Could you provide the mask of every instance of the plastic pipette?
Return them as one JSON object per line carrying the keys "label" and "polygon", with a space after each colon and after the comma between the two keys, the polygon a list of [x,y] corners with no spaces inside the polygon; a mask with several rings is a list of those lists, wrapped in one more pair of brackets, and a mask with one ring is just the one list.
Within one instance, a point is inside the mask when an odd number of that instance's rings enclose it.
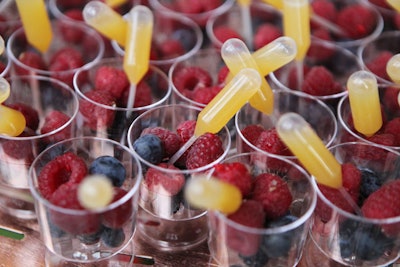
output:
{"label": "plastic pipette", "polygon": [[386,0],[387,3],[398,12],[400,12],[400,0]]}
{"label": "plastic pipette", "polygon": [[47,51],[52,41],[52,30],[50,20],[45,5],[44,0],[16,0],[17,7],[28,42],[34,47],[43,53]]}
{"label": "plastic pipette", "polygon": [[117,42],[121,46],[125,46],[126,41],[127,25],[127,21],[119,14],[106,4],[99,1],[92,1],[87,3],[82,11],[84,20],[85,22],[106,37]]}
{"label": "plastic pipette", "polygon": [[4,53],[5,47],[4,39],[0,36],[0,55],[2,55]]}
{"label": "plastic pipette", "polygon": [[242,35],[248,47],[252,47],[253,31],[252,27],[251,20],[250,8],[251,0],[237,0],[240,7],[242,26],[243,28]]}
{"label": "plastic pipette", "polygon": [[117,7],[127,2],[127,0],[105,0],[105,3],[109,6],[115,8],[113,7]]}
{"label": "plastic pipette", "polygon": [[349,76],[347,83],[348,95],[354,126],[357,131],[367,136],[371,136],[377,132],[381,127],[383,123],[377,82],[376,78],[372,73],[365,71],[358,71]]}
{"label": "plastic pipette", "polygon": [[386,71],[389,76],[394,83],[399,84],[400,84],[400,54],[396,54],[392,56],[387,63],[386,67]]}

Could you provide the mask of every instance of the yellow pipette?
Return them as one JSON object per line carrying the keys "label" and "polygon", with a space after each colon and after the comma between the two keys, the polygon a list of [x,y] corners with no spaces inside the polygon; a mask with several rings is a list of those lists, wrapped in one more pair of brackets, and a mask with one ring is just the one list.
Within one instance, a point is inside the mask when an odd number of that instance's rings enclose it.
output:
{"label": "yellow pipette", "polygon": [[127,0],[105,0],[105,3],[109,6],[115,8],[113,7],[117,7],[127,2]]}
{"label": "yellow pipette", "polygon": [[396,54],[392,56],[387,63],[386,67],[386,71],[388,75],[394,83],[399,84],[400,84],[400,54]]}
{"label": "yellow pipette", "polygon": [[123,65],[124,70],[130,82],[130,92],[129,94],[127,108],[133,108],[136,88],[138,84],[147,72],[149,68],[151,43],[154,19],[152,11],[148,7],[141,5],[136,5],[129,13],[127,17],[128,25],[128,29],[125,50]]}
{"label": "yellow pipette", "polygon": [[387,3],[398,12],[400,12],[400,0],[386,0]]}
{"label": "yellow pipette", "polygon": [[92,1],[86,4],[82,12],[83,16],[85,22],[103,35],[111,40],[115,40],[120,46],[125,46],[126,42],[127,25],[127,21],[118,13],[106,4],[99,1]]}
{"label": "yellow pipette", "polygon": [[238,3],[240,8],[242,27],[242,35],[248,47],[252,47],[253,33],[253,31],[251,21],[251,17],[250,8],[251,0],[237,0]]}
{"label": "yellow pipette", "polygon": [[[224,42],[221,48],[221,56],[229,70],[235,76],[241,69],[246,68],[251,68],[255,70],[260,74],[261,72],[247,47],[245,43],[239,39],[235,38],[231,38]],[[273,94],[272,90],[266,80],[263,78],[261,81],[261,85],[260,89],[249,101],[250,105],[256,109],[264,113],[268,114],[272,113],[273,109]]]}
{"label": "yellow pipette", "polygon": [[1,104],[10,96],[10,86],[8,82],[4,78],[0,77],[0,134],[11,136],[17,136],[21,134],[24,130],[26,125],[26,121],[24,116],[21,112],[3,105]]}
{"label": "yellow pipette", "polygon": [[17,7],[28,42],[34,47],[43,53],[47,51],[52,41],[52,29],[49,17],[45,5],[44,0],[16,0]]}
{"label": "yellow pipette", "polygon": [[337,189],[342,187],[342,178],[341,165],[327,148],[320,138],[306,121],[299,114],[290,112],[280,116],[276,125],[277,132],[279,136],[310,174],[313,175],[318,183]]}
{"label": "yellow pipette", "polygon": [[371,136],[377,132],[381,128],[383,123],[377,82],[376,78],[372,73],[365,71],[357,71],[348,78],[347,85],[348,95],[354,126],[357,131],[367,136]]}
{"label": "yellow pipette", "polygon": [[0,55],[2,55],[4,53],[5,47],[4,39],[0,36]]}
{"label": "yellow pipette", "polygon": [[242,202],[242,195],[239,189],[235,186],[226,182],[224,182],[216,178],[212,177],[203,176],[197,175],[188,180],[188,183],[186,184],[184,194],[185,194],[185,198],[188,202],[191,205],[198,208],[212,210],[216,210],[226,214],[230,214],[238,210]]}

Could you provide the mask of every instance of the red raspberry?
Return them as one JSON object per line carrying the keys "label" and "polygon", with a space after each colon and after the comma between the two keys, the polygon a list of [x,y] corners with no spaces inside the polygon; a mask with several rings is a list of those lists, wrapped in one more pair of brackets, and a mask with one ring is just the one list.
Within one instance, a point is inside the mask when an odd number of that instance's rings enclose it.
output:
{"label": "red raspberry", "polygon": [[[289,70],[288,79],[287,84],[288,88],[296,90],[300,90],[300,87],[298,83],[297,67],[296,65],[292,65]],[[311,68],[311,67],[307,65],[303,65],[303,77],[305,77]]]}
{"label": "red raspberry", "polygon": [[179,40],[173,39],[172,38],[164,41],[157,46],[159,53],[159,54],[162,59],[169,59],[178,57],[184,54],[185,50],[182,44]]}
{"label": "red raspberry", "polygon": [[[307,58],[309,58],[318,62],[321,62],[330,60],[335,53],[335,49],[333,46],[331,47],[324,46],[314,42],[312,42],[308,50],[307,54]],[[315,30],[314,30],[312,34],[315,37],[319,39],[328,41],[332,41],[331,35],[330,35],[329,31],[324,28],[319,28]]]}
{"label": "red raspberry", "polygon": [[196,125],[196,120],[188,120],[180,123],[177,127],[177,133],[180,137],[182,139],[182,143],[186,143],[194,134],[195,129]]}
{"label": "red raspberry", "polygon": [[343,180],[342,182],[345,189],[356,202],[359,198],[359,194],[361,182],[361,171],[353,164],[349,163],[345,163],[343,164],[342,165],[342,172]]}
{"label": "red raspberry", "polygon": [[[52,110],[45,118],[45,121],[41,129],[41,134],[46,134],[59,129],[61,127],[65,125],[70,119],[70,117],[62,112],[56,110]],[[48,136],[47,141],[51,143],[55,143],[69,138],[71,137],[71,125],[69,125],[63,129],[55,134]]]}
{"label": "red raspberry", "polygon": [[225,85],[227,76],[228,76],[229,72],[229,68],[225,65],[223,66],[219,69],[218,76],[218,80],[217,78],[218,84]]}
{"label": "red raspberry", "polygon": [[[358,156],[361,158],[370,160],[374,160],[377,162],[381,161],[381,160],[386,158],[386,156],[385,156],[387,152],[385,152],[379,149],[372,147],[360,146],[357,150]],[[366,137],[366,141],[367,140],[373,143],[382,145],[387,146],[394,146],[395,144],[395,137],[393,134],[387,133],[377,133],[370,137]]]}
{"label": "red raspberry", "polygon": [[[130,199],[123,204],[119,206],[104,213],[102,217],[103,221],[103,225],[110,228],[121,228],[131,217],[133,213],[133,207],[132,200]],[[126,195],[127,191],[123,189],[118,187],[114,187],[114,196],[112,202],[112,203],[117,201]]]}
{"label": "red raspberry", "polygon": [[262,203],[265,214],[267,219],[273,220],[278,218],[282,216],[288,212],[293,198],[287,184],[280,176],[270,173],[262,173],[255,178],[253,188],[253,194],[252,199],[256,200]]}
{"label": "red raspberry", "polygon": [[148,134],[152,134],[158,136],[162,142],[164,149],[165,156],[164,154],[164,156],[168,158],[171,157],[178,151],[182,144],[182,140],[178,134],[169,130],[165,128],[159,127],[153,127],[151,128],[146,128],[142,130],[141,136]]}
{"label": "red raspberry", "polygon": [[164,172],[154,168],[149,168],[145,175],[144,182],[147,186],[150,191],[156,192],[162,194],[168,195],[170,196],[178,194],[182,189],[185,183],[185,178],[183,174],[178,172],[179,170],[178,168],[172,165],[168,165],[167,163],[159,163],[158,167],[177,171],[173,175],[172,173]]}
{"label": "red raspberry", "polygon": [[372,10],[368,8],[361,4],[354,4],[346,7],[342,9],[338,12],[337,18],[337,22],[338,26],[342,28],[350,38],[355,39],[359,39],[367,36],[373,31],[376,26],[377,20]]}
{"label": "red raspberry", "polygon": [[212,85],[212,79],[211,75],[207,71],[200,67],[194,66],[187,66],[176,71],[172,77],[173,83],[179,92],[184,93],[187,91],[192,91],[198,87],[207,87]]}
{"label": "red raspberry", "polygon": [[[226,238],[228,246],[236,251],[243,256],[251,256],[257,253],[260,243],[261,235],[245,231],[228,226],[226,230]],[[248,227],[257,228],[263,228],[264,223],[265,219],[265,215],[263,209],[262,204],[257,201],[252,200],[248,200],[243,202],[238,210],[234,213],[226,217],[234,222]]]}
{"label": "red raspberry", "polygon": [[210,133],[205,133],[196,139],[194,143],[189,149],[187,157],[186,165],[187,169],[194,169],[202,167],[213,162],[219,158],[224,152],[222,141],[218,135]]}
{"label": "red raspberry", "polygon": [[[111,126],[114,120],[115,115],[115,111],[111,109],[111,107],[115,105],[115,100],[113,96],[109,93],[105,91],[93,90],[84,93],[85,96],[93,101],[99,104],[95,104],[89,101],[81,99],[79,103],[80,108],[79,109],[84,118],[85,124],[93,130],[97,130],[99,126],[100,127],[106,127]],[[110,106],[110,109],[105,108],[98,105]]]}
{"label": "red raspberry", "polygon": [[94,79],[94,83],[96,90],[104,91],[108,91],[115,99],[119,99],[127,88],[129,87],[129,81],[124,71],[120,69],[110,66],[102,66],[97,69]]}
{"label": "red raspberry", "polygon": [[[150,87],[146,82],[147,81],[141,80],[143,81],[140,81],[136,88],[134,102],[134,107],[140,107],[147,106],[153,103],[153,100],[152,95],[153,95],[152,91]],[[130,91],[128,86],[119,99],[118,104],[121,107],[127,107],[128,100]]]}
{"label": "red raspberry", "polygon": [[[312,12],[317,15],[333,23],[336,21],[337,13],[336,7],[335,6],[331,1],[325,0],[315,0],[311,2],[311,4]],[[314,28],[321,28],[321,25],[318,24],[313,21],[311,21],[311,27]]]}
{"label": "red raspberry", "polygon": [[78,184],[87,174],[87,167],[85,162],[80,157],[70,151],[65,154],[58,156],[46,164],[42,169],[38,177],[39,190],[44,198],[50,199],[59,186],[66,183],[71,184]]}
{"label": "red raspberry", "polygon": [[11,108],[19,111],[24,115],[26,122],[26,126],[33,131],[37,131],[39,124],[39,117],[38,113],[35,109],[28,105],[20,102],[16,102],[18,103],[7,104],[5,105]]}
{"label": "red raspberry", "polygon": [[[365,200],[361,209],[364,216],[368,218],[379,219],[391,218],[400,216],[400,179],[395,179],[397,180],[390,181],[374,192]],[[383,225],[383,228],[386,233],[390,235],[394,234],[397,235],[400,229],[399,224],[394,224],[392,225]]]}
{"label": "red raspberry", "polygon": [[[90,234],[98,232],[100,230],[101,224],[100,216],[96,214],[74,215],[57,211],[51,208],[50,213],[50,217],[53,223],[62,230],[67,232],[71,234]],[[50,202],[59,207],[77,210],[85,210],[80,204],[77,196],[78,184],[72,184],[68,183],[60,185],[50,198]]]}
{"label": "red raspberry", "polygon": [[84,21],[83,14],[81,9],[73,8],[74,9],[70,9],[64,12],[64,15],[73,20],[82,21]]}
{"label": "red raspberry", "polygon": [[396,117],[385,124],[384,129],[384,133],[388,134],[392,134],[394,137],[394,145],[396,146],[400,146],[400,117]]}
{"label": "red raspberry", "polygon": [[367,1],[377,6],[384,7],[382,8],[388,9],[392,9],[391,7],[386,0],[369,0]]}
{"label": "red raspberry", "polygon": [[[247,139],[251,144],[256,145],[256,143],[260,135],[265,129],[260,125],[252,124],[254,125],[249,125],[242,129],[241,128],[241,133],[245,139]],[[241,149],[243,153],[252,151],[252,149],[243,141],[241,141]]]}
{"label": "red raspberry", "polygon": [[391,58],[394,54],[392,52],[388,51],[381,51],[373,58],[370,61],[366,62],[366,67],[373,73],[379,77],[389,81],[391,80],[386,71],[386,67],[387,63]]}
{"label": "red raspberry", "polygon": [[395,87],[387,87],[384,91],[382,99],[383,105],[386,110],[387,113],[390,114],[394,114],[399,113],[400,109],[400,108],[399,104],[397,100],[399,92],[399,89]]}
{"label": "red raspberry", "polygon": [[263,47],[271,42],[276,39],[282,36],[282,32],[281,29],[274,25],[270,23],[264,23],[259,26],[256,31],[254,35],[253,44],[254,42],[254,50],[257,50]]}
{"label": "red raspberry", "polygon": [[[46,70],[47,68],[46,64],[40,54],[39,54],[35,52],[28,51],[21,53],[18,58],[21,63],[32,68],[42,70]],[[16,73],[19,75],[30,75],[29,71],[17,65],[16,66]]]}
{"label": "red raspberry", "polygon": [[234,38],[240,39],[243,40],[243,39],[239,33],[235,30],[227,26],[217,26],[214,30],[214,34],[216,39],[223,43],[229,39]]}
{"label": "red raspberry", "polygon": [[221,91],[223,87],[219,85],[213,85],[215,86],[205,87],[198,87],[193,90],[192,99],[194,101],[198,103],[206,105]]}
{"label": "red raspberry", "polygon": [[[4,153],[11,157],[15,159],[22,160],[23,158],[23,162],[26,166],[30,166],[34,159],[33,149],[35,144],[31,141],[27,140],[3,140],[1,141],[0,142],[0,146],[3,149]],[[18,136],[20,137],[24,137],[33,136],[34,134],[30,132],[24,131],[23,133]]]}
{"label": "red raspberry", "polygon": [[[58,20],[57,22],[61,36],[67,44],[68,43],[73,44],[77,44],[83,40],[85,34],[83,30],[77,30],[76,28],[72,27],[71,28],[71,24],[69,20]],[[65,15],[71,19],[78,22],[82,22],[84,21],[82,13],[82,11],[78,9],[72,9],[67,11],[63,14]]]}
{"label": "red raspberry", "polygon": [[52,77],[61,81],[67,84],[72,87],[72,83],[74,72],[70,70],[78,69],[83,66],[84,62],[82,54],[78,51],[71,47],[67,47],[59,50],[54,54],[50,60],[49,69],[52,73]]}
{"label": "red raspberry", "polygon": [[221,5],[220,1],[210,0],[189,0],[191,1],[183,0],[179,0],[177,4],[180,11],[184,13],[191,14],[197,14],[206,12],[210,10],[216,9],[219,5]]}
{"label": "red raspberry", "polygon": [[343,90],[342,86],[337,82],[336,82],[334,77],[332,73],[328,69],[321,65],[322,66],[313,66],[307,73],[304,78],[304,80],[301,88],[303,92],[315,96],[320,96],[331,95],[339,93]]}
{"label": "red raspberry", "polygon": [[245,164],[238,162],[227,162],[223,163],[219,163],[214,166],[212,175],[217,178],[221,180],[236,186],[241,192],[243,197],[247,196],[251,193],[252,187],[252,176],[249,170]]}

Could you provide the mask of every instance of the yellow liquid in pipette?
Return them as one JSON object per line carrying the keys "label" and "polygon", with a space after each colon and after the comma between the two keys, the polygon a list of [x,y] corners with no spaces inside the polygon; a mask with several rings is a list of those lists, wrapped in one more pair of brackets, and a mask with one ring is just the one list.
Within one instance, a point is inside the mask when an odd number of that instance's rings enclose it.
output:
{"label": "yellow liquid in pipette", "polygon": [[113,7],[117,7],[127,2],[127,0],[105,0],[105,2],[108,6]]}
{"label": "yellow liquid in pipette", "polygon": [[52,39],[52,30],[49,18],[47,13],[45,4],[43,0],[16,0],[18,10],[23,26],[28,42],[34,47],[43,53],[47,51],[51,43]]}
{"label": "yellow liquid in pipette", "polygon": [[319,137],[303,118],[299,115],[294,113],[288,113],[281,116],[276,127],[279,136],[292,152],[298,159],[309,173],[314,176],[317,182],[333,188],[338,188],[342,187],[342,178],[341,165],[327,148]]}
{"label": "yellow liquid in pipette", "polygon": [[388,4],[392,7],[398,12],[400,12],[400,0],[386,0]]}
{"label": "yellow liquid in pipette", "polygon": [[274,7],[279,10],[283,10],[283,0],[262,0],[266,3]]}
{"label": "yellow liquid in pipette", "polygon": [[26,125],[26,121],[24,115],[19,111],[10,108],[3,105],[0,105],[0,134],[6,135],[9,136],[17,136],[21,134],[24,130]]}
{"label": "yellow liquid in pipette", "polygon": [[349,101],[354,125],[355,129],[359,132],[367,136],[371,136],[377,132],[381,128],[383,123],[377,83],[376,79],[371,73],[364,71],[359,71],[352,74],[349,78],[347,84]]}
{"label": "yellow liquid in pipette", "polygon": [[310,9],[308,0],[284,0],[283,11],[283,17],[284,35],[292,38],[295,40],[297,47],[297,54],[295,59],[299,61],[303,60],[310,46],[311,41],[310,36]]}

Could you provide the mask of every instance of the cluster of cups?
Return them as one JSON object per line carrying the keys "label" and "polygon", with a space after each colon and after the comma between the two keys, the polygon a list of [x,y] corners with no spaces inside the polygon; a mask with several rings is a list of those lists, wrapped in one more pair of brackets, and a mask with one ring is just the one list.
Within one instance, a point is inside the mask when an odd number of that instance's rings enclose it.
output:
{"label": "cluster of cups", "polygon": [[[187,120],[195,120],[205,104],[197,103],[180,92],[172,82],[176,71],[183,67],[196,66],[209,70],[216,81],[219,68],[224,64],[219,51],[222,43],[214,34],[213,29],[219,25],[231,26],[240,32],[241,19],[240,6],[233,0],[221,1],[220,7],[202,14],[180,14],[175,10],[169,9],[171,0],[128,1],[126,9],[119,9],[122,14],[137,4],[148,5],[154,12],[155,22],[153,32],[154,40],[161,41],[183,27],[192,39],[183,55],[166,60],[150,60],[150,73],[144,77],[151,88],[152,104],[138,108],[108,106],[86,98],[85,93],[93,87],[95,73],[102,65],[122,69],[124,50],[115,42],[107,39],[82,21],[76,21],[64,15],[61,0],[49,0],[48,6],[52,21],[54,40],[44,58],[50,58],[59,47],[72,46],[80,50],[85,57],[85,65],[60,73],[28,67],[19,61],[19,55],[32,48],[24,37],[24,32],[13,4],[0,4],[0,14],[8,18],[0,24],[1,35],[6,41],[7,52],[0,57],[8,66],[1,75],[10,83],[11,93],[5,104],[20,102],[36,108],[41,122],[51,111],[61,111],[71,118],[58,129],[48,133],[19,137],[0,136],[0,188],[0,207],[2,211],[18,218],[38,220],[46,252],[46,260],[49,265],[54,261],[82,263],[101,263],[105,266],[123,266],[118,257],[119,253],[128,250],[133,255],[132,239],[135,233],[158,250],[172,252],[193,249],[207,241],[213,261],[222,266],[297,266],[300,261],[307,266],[331,266],[335,264],[346,266],[386,266],[395,262],[400,255],[400,233],[393,237],[392,245],[385,247],[378,256],[364,257],[357,254],[361,245],[357,239],[348,245],[349,252],[345,256],[341,251],[341,236],[343,232],[338,226],[344,221],[351,221],[361,228],[369,229],[374,225],[400,225],[400,217],[374,220],[346,212],[333,204],[322,194],[312,176],[297,163],[294,157],[271,154],[252,144],[241,132],[247,125],[260,124],[266,129],[272,129],[281,115],[290,112],[298,113],[310,124],[327,147],[339,161],[346,160],[361,168],[375,168],[376,164],[353,153],[355,146],[374,147],[382,152],[378,171],[385,174],[386,181],[399,178],[400,148],[375,144],[354,131],[347,123],[350,112],[346,89],[334,95],[314,96],[291,89],[287,80],[292,63],[285,65],[277,73],[271,73],[266,77],[273,90],[275,107],[271,115],[266,115],[247,104],[239,110],[229,124],[218,133],[223,142],[224,153],[213,163],[197,169],[176,171],[159,167],[143,159],[133,150],[133,143],[149,124],[175,130],[180,123]],[[268,162],[268,158],[284,162],[285,169],[276,171],[285,176],[293,197],[292,209],[296,211],[297,220],[281,227],[258,229],[237,224],[221,213],[182,206],[179,212],[169,212],[170,204],[176,196],[151,195],[140,185],[147,169],[151,167],[170,175],[180,172],[188,177],[211,170],[215,164],[223,162],[243,162],[253,171],[269,171],[268,163],[261,165],[250,160],[255,153]],[[119,158],[127,171],[127,180],[123,185],[129,195],[100,210],[90,211],[63,209],[52,204],[41,196],[38,186],[38,174],[48,162],[66,151],[75,152],[89,163],[102,154]],[[357,2],[372,10],[376,17],[376,27],[370,35],[358,40],[325,41],[312,36],[312,45],[333,51],[335,61],[325,64],[344,88],[349,75],[360,70],[367,70],[363,60],[380,50],[389,49],[394,53],[400,52],[400,33],[388,25],[388,16],[395,13],[377,7],[365,0],[331,0],[339,7]],[[55,213],[72,218],[87,218],[94,214],[102,214],[122,206],[131,201],[132,215],[123,227],[124,241],[114,248],[100,242],[89,244],[76,234],[57,235],[52,227],[50,214]],[[226,240],[230,228],[244,235],[257,235],[278,240],[292,236],[288,252],[259,265],[250,265]],[[255,24],[268,19],[282,28],[281,12],[263,1],[252,1],[250,12]],[[89,102],[105,113],[115,112],[115,122],[105,128],[101,118],[87,118],[80,112],[80,104]],[[91,41],[90,50],[85,45],[85,40],[72,44],[62,39],[59,21],[71,31],[82,32],[84,37]],[[326,204],[334,213],[328,222],[320,220],[313,210],[320,202]],[[396,84],[378,76],[379,91]],[[16,156],[10,156],[5,152],[11,144],[21,152]],[[180,41],[188,44],[188,35],[182,35]],[[317,65],[322,63],[306,58],[307,63]],[[344,142],[349,133],[353,137],[350,142]],[[296,175],[292,178],[289,170],[296,170]],[[90,1],[80,1],[81,8]],[[20,69],[25,69],[24,76],[18,74]],[[22,196],[33,195],[33,201]],[[95,119],[89,126],[84,122]],[[61,81],[57,77],[68,77]],[[165,24],[168,19],[174,23]]]}

